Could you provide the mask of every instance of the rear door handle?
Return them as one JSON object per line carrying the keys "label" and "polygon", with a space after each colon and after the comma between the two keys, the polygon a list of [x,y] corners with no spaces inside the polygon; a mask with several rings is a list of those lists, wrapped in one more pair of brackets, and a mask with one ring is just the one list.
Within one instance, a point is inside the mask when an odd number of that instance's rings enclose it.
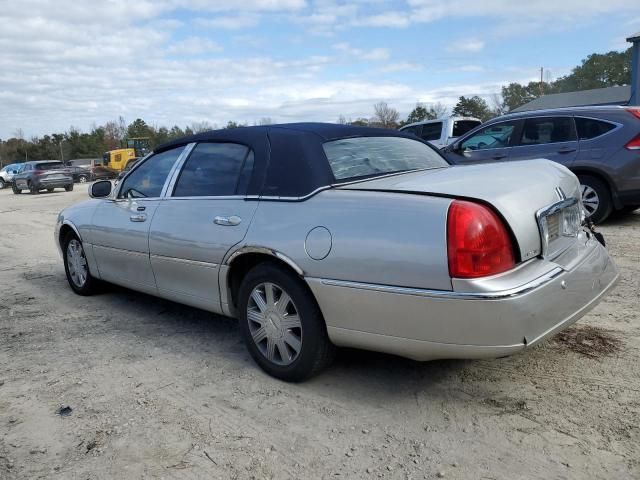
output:
{"label": "rear door handle", "polygon": [[563,154],[574,152],[578,149],[570,147],[563,147],[558,150],[558,153]]}
{"label": "rear door handle", "polygon": [[216,216],[214,219],[214,223],[218,225],[227,226],[235,226],[240,224],[242,220],[241,218],[235,215],[231,215],[233,216]]}
{"label": "rear door handle", "polygon": [[502,159],[507,157],[507,155],[505,154],[496,154],[492,156],[492,158],[497,160]]}
{"label": "rear door handle", "polygon": [[135,214],[130,216],[130,221],[135,222],[142,222],[146,221],[147,217],[146,214]]}

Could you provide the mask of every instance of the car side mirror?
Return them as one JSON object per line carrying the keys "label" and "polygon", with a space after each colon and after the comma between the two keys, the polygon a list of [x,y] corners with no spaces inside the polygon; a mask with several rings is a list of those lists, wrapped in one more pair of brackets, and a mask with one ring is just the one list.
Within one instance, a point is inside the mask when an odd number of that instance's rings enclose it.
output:
{"label": "car side mirror", "polygon": [[89,188],[89,193],[90,197],[95,198],[104,198],[110,195],[112,188],[112,183],[106,179],[102,181],[98,181],[92,184]]}

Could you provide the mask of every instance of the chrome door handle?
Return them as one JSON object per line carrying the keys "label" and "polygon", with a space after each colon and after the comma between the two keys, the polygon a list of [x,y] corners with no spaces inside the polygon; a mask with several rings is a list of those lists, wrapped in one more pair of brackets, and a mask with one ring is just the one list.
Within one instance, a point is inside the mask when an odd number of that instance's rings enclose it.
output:
{"label": "chrome door handle", "polygon": [[142,222],[146,221],[147,217],[146,214],[135,214],[130,216],[130,221],[135,222]]}
{"label": "chrome door handle", "polygon": [[574,148],[568,147],[564,147],[560,149],[559,148],[558,153],[563,154],[575,152],[578,149]]}
{"label": "chrome door handle", "polygon": [[242,220],[240,217],[233,215],[231,216],[216,216],[214,219],[214,223],[218,225],[227,226],[235,226],[240,224]]}

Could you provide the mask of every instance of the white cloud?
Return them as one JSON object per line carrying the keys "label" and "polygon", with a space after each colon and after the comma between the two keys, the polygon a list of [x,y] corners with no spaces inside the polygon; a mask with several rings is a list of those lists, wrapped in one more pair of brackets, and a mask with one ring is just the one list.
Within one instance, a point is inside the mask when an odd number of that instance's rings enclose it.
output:
{"label": "white cloud", "polygon": [[198,18],[194,20],[194,24],[199,27],[215,29],[237,30],[242,29],[246,29],[255,26],[259,23],[260,17],[254,14],[246,14],[244,15],[222,16],[207,18]]}
{"label": "white cloud", "polygon": [[412,71],[418,71],[424,69],[421,65],[411,62],[400,62],[398,63],[394,63],[388,64],[378,69],[379,73],[392,73]]}
{"label": "white cloud", "polygon": [[189,37],[181,41],[171,43],[166,50],[167,53],[173,55],[196,55],[204,53],[218,52],[222,51],[222,47],[209,39],[200,37]]}
{"label": "white cloud", "polygon": [[384,61],[390,59],[390,53],[389,49],[383,48],[376,48],[368,50],[364,50],[352,47],[348,42],[342,42],[333,45],[333,48],[351,57],[355,60]]}
{"label": "white cloud", "polygon": [[484,41],[480,40],[461,37],[462,38],[454,38],[452,43],[447,49],[448,51],[453,52],[460,52],[475,53],[483,50],[485,46]]}

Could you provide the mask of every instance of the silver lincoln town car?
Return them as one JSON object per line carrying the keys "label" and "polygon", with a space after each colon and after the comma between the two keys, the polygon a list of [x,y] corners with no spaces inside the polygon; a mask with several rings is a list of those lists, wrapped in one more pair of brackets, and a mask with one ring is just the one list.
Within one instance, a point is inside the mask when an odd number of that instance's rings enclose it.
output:
{"label": "silver lincoln town car", "polygon": [[90,200],[72,206],[59,213],[55,234],[71,289],[82,296],[93,293],[101,280],[238,319],[249,353],[266,372],[283,380],[300,381],[320,371],[330,361],[337,345],[387,352],[417,360],[500,357],[523,351],[575,322],[599,302],[618,280],[618,271],[597,236],[585,226],[578,179],[562,165],[545,160],[452,167],[432,146],[416,137],[394,131],[328,124],[288,124],[240,128],[199,134],[161,146],[137,164],[115,188],[106,180],[90,185]]}

